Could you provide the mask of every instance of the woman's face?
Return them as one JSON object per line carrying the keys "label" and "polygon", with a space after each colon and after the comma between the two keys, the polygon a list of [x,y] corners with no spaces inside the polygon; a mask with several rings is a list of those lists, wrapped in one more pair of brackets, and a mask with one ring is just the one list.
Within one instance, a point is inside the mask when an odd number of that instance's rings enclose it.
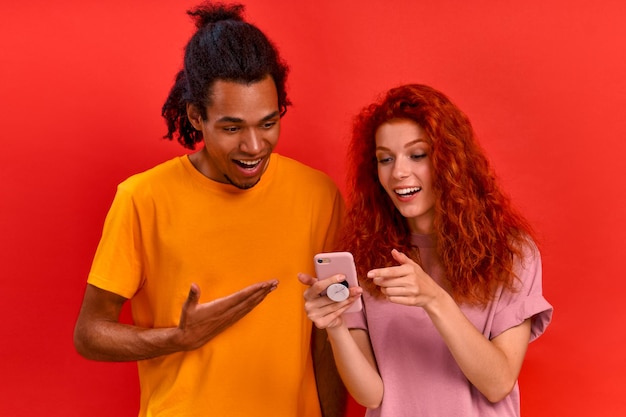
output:
{"label": "woman's face", "polygon": [[377,130],[375,136],[379,181],[401,214],[407,219],[411,232],[425,234],[432,233],[434,214],[435,197],[432,187],[432,173],[430,157],[430,147],[423,129],[414,121],[406,119],[393,119],[381,125]]}

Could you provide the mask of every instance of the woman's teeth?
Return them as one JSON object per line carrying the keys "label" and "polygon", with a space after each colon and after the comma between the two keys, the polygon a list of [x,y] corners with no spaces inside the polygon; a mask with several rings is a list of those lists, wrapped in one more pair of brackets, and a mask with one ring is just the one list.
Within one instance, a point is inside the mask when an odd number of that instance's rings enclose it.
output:
{"label": "woman's teeth", "polygon": [[420,191],[421,191],[421,187],[408,187],[410,188],[405,188],[394,190],[396,191],[394,192],[400,196],[407,196],[412,195]]}

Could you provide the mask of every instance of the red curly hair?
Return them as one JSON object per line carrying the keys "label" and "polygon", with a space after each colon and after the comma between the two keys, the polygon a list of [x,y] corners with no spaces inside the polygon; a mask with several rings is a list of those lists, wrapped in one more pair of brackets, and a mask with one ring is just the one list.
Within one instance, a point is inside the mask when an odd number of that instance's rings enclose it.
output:
{"label": "red curly hair", "polygon": [[490,301],[499,285],[514,291],[515,276],[513,270],[514,258],[522,259],[524,248],[535,249],[532,241],[533,233],[528,223],[512,206],[510,200],[500,188],[486,156],[477,141],[469,118],[442,93],[428,86],[413,84],[391,89],[378,101],[364,108],[355,119],[348,155],[348,215],[340,246],[353,253],[362,285],[372,294],[380,295],[380,289],[365,276],[369,270],[396,264],[391,255],[391,249],[396,248],[419,262],[419,252],[411,244],[411,233],[406,220],[398,211],[379,182],[375,152],[375,133],[381,125],[393,119],[408,119],[414,121],[425,131],[431,150],[429,155],[432,165],[433,185],[436,201],[435,205],[434,230],[437,252],[453,297],[457,302],[484,306]]}

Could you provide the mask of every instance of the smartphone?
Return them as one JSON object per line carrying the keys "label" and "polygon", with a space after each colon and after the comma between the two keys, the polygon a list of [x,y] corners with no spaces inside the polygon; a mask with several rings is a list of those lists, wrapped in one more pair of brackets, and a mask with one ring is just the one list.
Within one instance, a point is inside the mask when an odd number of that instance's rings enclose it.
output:
{"label": "smartphone", "polygon": [[[332,284],[327,290],[327,296],[333,300],[338,302],[347,299],[348,288],[358,286],[357,274],[353,256],[350,252],[329,252],[327,253],[320,253],[314,256],[314,262],[316,274],[318,279],[326,279],[332,276],[340,273],[346,276],[346,281],[336,284]],[[362,302],[360,297],[351,306],[346,312],[354,312],[361,311],[362,307]]]}

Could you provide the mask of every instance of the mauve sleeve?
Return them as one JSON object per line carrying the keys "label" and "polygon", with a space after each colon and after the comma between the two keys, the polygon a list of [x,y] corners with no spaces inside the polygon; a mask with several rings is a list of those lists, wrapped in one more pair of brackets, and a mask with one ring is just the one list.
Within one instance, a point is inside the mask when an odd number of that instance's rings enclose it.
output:
{"label": "mauve sleeve", "polygon": [[364,310],[357,312],[345,313],[341,316],[346,325],[350,329],[358,329],[367,330],[367,326],[365,317]]}
{"label": "mauve sleeve", "polygon": [[518,292],[503,291],[498,301],[498,305],[491,329],[491,339],[505,331],[522,323],[527,319],[531,317],[531,342],[544,333],[552,318],[553,308],[544,297],[542,293],[542,268],[539,250],[535,247],[527,250],[523,262],[518,262],[516,266],[516,272],[519,279]]}

